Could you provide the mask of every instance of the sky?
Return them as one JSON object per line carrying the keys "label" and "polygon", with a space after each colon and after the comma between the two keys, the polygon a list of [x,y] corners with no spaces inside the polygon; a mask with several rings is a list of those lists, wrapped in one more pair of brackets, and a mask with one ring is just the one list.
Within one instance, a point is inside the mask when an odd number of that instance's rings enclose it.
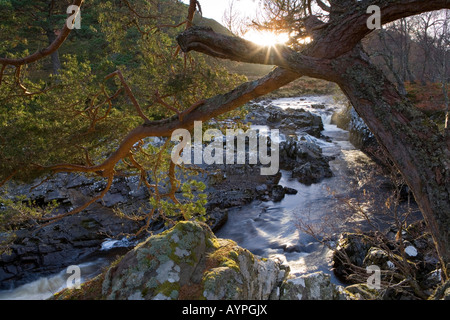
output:
{"label": "sky", "polygon": [[[224,13],[228,6],[229,0],[199,0],[202,10],[203,16],[207,18],[211,18],[222,24],[222,18]],[[236,10],[238,10],[241,16],[250,18],[254,17],[258,7],[258,1],[252,0],[235,0]],[[184,3],[189,3],[189,0],[183,0]]]}

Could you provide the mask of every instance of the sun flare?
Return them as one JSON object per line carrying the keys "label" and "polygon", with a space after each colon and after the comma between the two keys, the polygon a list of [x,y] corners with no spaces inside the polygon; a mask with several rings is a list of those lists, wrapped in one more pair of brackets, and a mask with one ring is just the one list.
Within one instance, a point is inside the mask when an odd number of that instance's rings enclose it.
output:
{"label": "sun flare", "polygon": [[266,31],[249,30],[249,31],[245,33],[243,37],[247,40],[248,40],[262,46],[273,46],[277,44],[285,44],[289,39],[289,35],[286,33],[280,33],[278,34],[273,32],[267,31]]}

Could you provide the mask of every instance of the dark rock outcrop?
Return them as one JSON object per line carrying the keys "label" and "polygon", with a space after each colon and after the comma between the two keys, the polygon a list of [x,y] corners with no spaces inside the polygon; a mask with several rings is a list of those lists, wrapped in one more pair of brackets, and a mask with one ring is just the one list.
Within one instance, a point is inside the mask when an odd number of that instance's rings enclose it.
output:
{"label": "dark rock outcrop", "polygon": [[321,181],[322,179],[332,177],[332,172],[328,162],[333,158],[323,156],[321,148],[315,144],[306,140],[296,140],[288,137],[287,141],[280,142],[280,168],[286,170],[291,170],[291,177],[296,179],[300,182],[309,185]]}

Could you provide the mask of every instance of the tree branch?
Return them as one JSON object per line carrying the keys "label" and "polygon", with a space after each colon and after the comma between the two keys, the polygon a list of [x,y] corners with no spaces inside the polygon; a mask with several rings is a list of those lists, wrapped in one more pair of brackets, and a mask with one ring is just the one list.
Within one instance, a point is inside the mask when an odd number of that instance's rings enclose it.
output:
{"label": "tree branch", "polygon": [[242,84],[233,90],[225,94],[215,96],[204,101],[181,119],[177,115],[163,120],[146,122],[132,130],[122,141],[117,150],[113,153],[101,164],[94,166],[86,166],[70,164],[59,164],[47,167],[40,167],[43,169],[58,172],[94,172],[101,176],[108,176],[108,174],[120,160],[129,156],[129,152],[138,141],[150,136],[165,137],[170,137],[173,131],[180,128],[188,129],[192,129],[194,125],[194,121],[206,121],[220,115],[233,110],[251,100],[275,90],[293,81],[302,75],[281,68],[277,68],[266,76],[260,79]]}
{"label": "tree branch", "polygon": [[[330,22],[320,38],[315,41],[305,54],[320,58],[325,58],[332,59],[352,50],[364,37],[373,31],[367,28],[367,20],[371,15],[366,13],[367,7],[361,6],[359,7],[346,9],[348,13],[339,16],[339,19]],[[400,19],[419,14],[424,12],[450,8],[450,0],[375,0],[369,4],[379,6],[381,10],[381,24],[385,24]]]}
{"label": "tree branch", "polygon": [[130,99],[134,106],[138,114],[145,122],[149,122],[150,121],[143,112],[137,100],[131,90],[131,89],[126,82],[120,70],[116,70],[116,71],[110,74],[105,77],[105,81],[115,76],[117,76],[120,80],[124,88],[126,93]]}
{"label": "tree branch", "polygon": [[[64,42],[70,34],[71,30],[67,25],[67,23],[65,23],[59,34],[55,40],[47,47],[41,50],[39,50],[32,54],[26,57],[22,58],[15,59],[11,58],[4,58],[0,57],[0,64],[6,65],[10,65],[19,66],[31,63],[43,58],[51,54],[57,50]],[[74,0],[73,5],[80,7],[85,0]]]}
{"label": "tree branch", "polygon": [[192,50],[204,53],[211,56],[218,58],[250,63],[270,65],[276,65],[285,69],[307,76],[324,79],[330,79],[332,72],[330,61],[325,59],[319,59],[303,55],[284,45],[269,46],[263,47],[241,38],[228,36],[216,33],[210,27],[193,27],[178,35],[177,40],[181,48],[184,52],[188,52]]}

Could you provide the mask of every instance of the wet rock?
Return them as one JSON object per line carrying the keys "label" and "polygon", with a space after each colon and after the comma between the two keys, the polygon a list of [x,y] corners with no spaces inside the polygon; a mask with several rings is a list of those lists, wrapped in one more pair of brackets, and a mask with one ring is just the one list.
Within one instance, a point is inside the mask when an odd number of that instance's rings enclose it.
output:
{"label": "wet rock", "polygon": [[205,299],[209,300],[230,299],[254,299],[261,300],[268,299],[279,287],[287,273],[280,263],[270,260],[262,259],[239,247],[232,240],[218,239],[205,224],[193,222],[180,222],[173,228],[161,234],[150,237],[127,254],[106,272],[102,286],[102,292],[103,298],[110,299]]}
{"label": "wet rock", "polygon": [[272,189],[271,193],[272,197],[272,201],[277,202],[281,201],[284,198],[286,191],[283,187],[279,185],[275,185]]}
{"label": "wet rock", "polygon": [[[210,166],[209,171],[214,173],[214,179],[207,181],[207,187],[206,192],[208,195],[208,202],[206,206],[209,213],[215,207],[223,209],[247,204],[256,199],[267,201],[272,200],[272,188],[279,189],[278,183],[281,177],[281,171],[274,175],[260,175],[260,168],[256,165],[225,165],[216,165]],[[277,191],[274,195],[278,196]]]}
{"label": "wet rock", "polygon": [[350,132],[350,141],[353,145],[359,149],[364,149],[369,146],[376,144],[376,141],[374,136],[369,129],[362,119],[351,105],[349,105],[339,112],[334,113],[331,120],[331,124],[336,124],[340,128],[346,130]]}
{"label": "wet rock", "polygon": [[320,182],[323,179],[332,177],[332,173],[330,168],[328,165],[324,166],[323,163],[318,163],[320,164],[308,162],[293,169],[292,172],[292,177],[297,179],[298,181],[307,185]]}
{"label": "wet rock", "polygon": [[216,207],[213,210],[208,213],[206,222],[211,229],[214,232],[218,230],[225,224],[228,219],[228,210],[226,209],[221,209]]}
{"label": "wet rock", "polygon": [[267,191],[268,193],[268,186],[266,184],[262,184],[262,185],[257,186],[255,189],[258,194],[266,194]]}
{"label": "wet rock", "polygon": [[[54,178],[43,181],[37,180],[29,184],[18,185],[12,182],[8,186],[8,193],[6,196],[12,198],[17,195],[21,195],[43,206],[52,201],[56,201],[60,204],[61,210],[68,210],[72,207],[80,203],[80,199],[91,198],[95,196],[106,187],[106,182],[95,178],[88,178],[82,175],[70,173],[57,173]],[[97,202],[107,207],[113,207],[119,204],[147,200],[148,194],[144,186],[139,186],[139,179],[136,177],[118,177],[113,180],[113,183],[110,189],[103,199]]]}
{"label": "wet rock", "polygon": [[298,190],[288,187],[284,187],[285,194],[292,195],[294,195],[298,193]]}
{"label": "wet rock", "polygon": [[345,297],[342,292],[343,288],[335,285],[331,283],[331,277],[323,272],[317,272],[291,279],[286,280],[282,287],[281,300],[345,300]]}
{"label": "wet rock", "polygon": [[322,109],[322,110],[326,108],[327,107],[323,104],[312,104],[311,107],[315,109]]}

